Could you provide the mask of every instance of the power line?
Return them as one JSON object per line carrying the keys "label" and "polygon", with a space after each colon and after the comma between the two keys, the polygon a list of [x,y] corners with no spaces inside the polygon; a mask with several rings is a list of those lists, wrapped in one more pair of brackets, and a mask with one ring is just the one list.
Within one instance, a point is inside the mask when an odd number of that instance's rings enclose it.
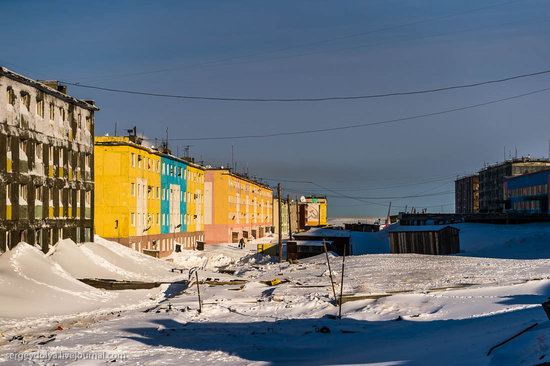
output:
{"label": "power line", "polygon": [[[438,178],[428,179],[417,181],[390,184],[384,185],[364,187],[331,187],[333,190],[349,192],[354,191],[361,191],[384,190],[413,186],[445,181],[445,184],[449,183],[455,179],[456,175],[449,176]],[[309,182],[299,181],[283,179],[271,178],[263,178],[261,179],[274,182],[293,183],[311,183]]]}
{"label": "power line", "polygon": [[[260,178],[263,180],[270,180],[274,181],[295,183],[308,184],[315,186],[325,191],[335,194],[335,196],[325,195],[326,197],[331,198],[343,198],[353,200],[360,202],[364,204],[380,206],[386,207],[388,203],[373,202],[368,199],[379,199],[418,198],[434,196],[448,194],[454,191],[438,192],[435,194],[426,194],[414,195],[395,197],[360,197],[347,195],[335,190],[325,186],[319,184],[312,181],[302,180],[281,179],[269,178]],[[421,206],[424,208],[440,207],[452,205],[455,203],[451,203],[449,204],[438,205],[428,206]],[[394,207],[399,208],[405,208],[406,206],[393,205]],[[291,189],[283,189],[289,191],[294,191]]]}
{"label": "power line", "polygon": [[250,57],[254,57],[274,54],[294,49],[321,45],[322,44],[379,33],[391,30],[428,23],[461,15],[508,5],[520,1],[518,0],[509,1],[447,14],[441,16],[428,18],[379,28],[325,39],[283,47],[277,49],[240,55],[224,57],[220,59],[179,66],[169,67],[160,69],[115,75],[108,78],[97,79],[93,80],[87,79],[92,82],[107,80],[111,80],[116,78],[136,76],[159,73],[173,71],[181,69],[187,69],[223,63],[229,61]]}
{"label": "power line", "polygon": [[[549,91],[550,87],[503,98],[497,99],[481,103],[434,112],[392,119],[373,122],[360,123],[344,126],[322,128],[288,132],[278,132],[266,134],[243,135],[207,137],[168,138],[169,141],[197,141],[220,140],[253,139],[258,138],[268,138],[285,136],[310,134],[336,131],[341,130],[361,128],[379,125],[390,124],[429,117],[447,114],[459,111],[472,109],[503,102]],[[158,138],[144,138],[144,140],[163,140]]]}
{"label": "power line", "polygon": [[[425,36],[415,37],[404,37],[397,40],[405,40],[409,42],[413,40],[423,40],[440,37],[442,36],[453,35],[490,28],[497,26],[501,26],[520,23],[525,20],[516,21],[506,22],[496,24],[492,24],[478,27],[474,27],[447,32],[431,34]],[[331,51],[331,53],[343,51],[351,51],[367,47],[371,48],[375,46],[388,44],[388,40],[381,40],[381,41],[359,45],[337,48]],[[321,49],[322,50],[317,50],[295,54],[285,55],[270,58],[269,60],[283,60],[319,54],[330,53],[325,50]],[[259,60],[251,60],[231,63],[228,65],[235,65],[265,61],[261,59]],[[546,20],[545,16],[530,21],[530,25],[535,21],[542,20]]]}
{"label": "power line", "polygon": [[549,74],[550,70],[544,70],[535,72],[511,76],[498,79],[487,80],[478,82],[418,90],[361,95],[338,96],[316,97],[288,98],[255,98],[233,97],[202,96],[200,95],[186,95],[159,93],[111,88],[64,81],[60,81],[60,83],[73,86],[110,92],[134,95],[190,100],[202,100],[232,102],[320,102],[340,100],[356,100],[415,95],[426,94],[459,89],[471,88],[480,86],[506,82],[519,79]]}
{"label": "power line", "polygon": [[[347,198],[359,199],[366,200],[364,199],[373,200],[380,200],[401,199],[420,198],[438,196],[450,194],[455,192],[452,189],[447,191],[438,192],[432,193],[420,194],[400,196],[348,196]],[[300,192],[302,191],[291,189],[285,188],[285,191],[294,192]],[[325,196],[334,198],[338,196],[324,195]],[[340,192],[338,191],[331,190],[331,192]]]}

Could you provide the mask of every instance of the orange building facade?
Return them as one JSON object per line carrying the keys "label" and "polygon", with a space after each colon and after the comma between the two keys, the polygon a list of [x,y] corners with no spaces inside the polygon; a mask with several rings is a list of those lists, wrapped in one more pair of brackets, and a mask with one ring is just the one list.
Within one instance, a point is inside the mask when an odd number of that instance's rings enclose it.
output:
{"label": "orange building facade", "polygon": [[205,201],[204,206],[204,222],[205,240],[207,244],[228,243],[238,243],[241,238],[248,240],[263,237],[272,232],[273,218],[272,214],[273,204],[273,192],[270,187],[243,176],[233,173],[229,169],[219,168],[211,168],[206,170],[204,188]]}

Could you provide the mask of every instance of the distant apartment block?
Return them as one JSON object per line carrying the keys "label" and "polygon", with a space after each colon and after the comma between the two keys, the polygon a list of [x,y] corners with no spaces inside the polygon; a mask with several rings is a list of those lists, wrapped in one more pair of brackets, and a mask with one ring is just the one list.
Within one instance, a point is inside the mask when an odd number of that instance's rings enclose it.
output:
{"label": "distant apartment block", "polygon": [[198,241],[204,241],[203,207],[204,201],[204,168],[184,159],[171,155],[168,149],[163,151],[144,145],[142,140],[134,135],[124,137],[96,137],[95,142],[96,193],[95,197],[96,217],[96,233],[110,240],[116,241],[135,250],[157,257],[162,257],[184,248],[192,249]]}
{"label": "distant apartment block", "polygon": [[550,214],[550,194],[548,188],[550,184],[550,170],[545,170],[537,172],[509,178],[505,179],[504,186],[504,192],[506,211],[509,212],[539,214]]}
{"label": "distant apartment block", "polygon": [[538,158],[522,157],[508,160],[498,164],[486,167],[479,172],[479,190],[480,212],[484,213],[501,212],[505,212],[504,186],[504,182],[507,177],[517,176],[532,173],[550,168],[550,159],[542,159]]}
{"label": "distant apartment block", "polygon": [[70,238],[76,242],[93,241],[93,201],[94,187],[93,154],[94,112],[99,111],[93,101],[78,100],[68,95],[65,87],[54,81],[39,82],[0,67],[0,253],[13,248],[20,240],[36,246],[45,252],[61,238]]}
{"label": "distant apartment block", "polygon": [[469,176],[461,177],[455,181],[455,212],[461,214],[465,214],[478,213],[480,208],[479,205],[479,175],[471,175]]}
{"label": "distant apartment block", "polygon": [[206,238],[206,243],[237,243],[241,239],[260,238],[271,232],[273,223],[273,193],[270,187],[235,173],[228,169],[220,168],[210,168],[206,170],[205,193],[205,205],[204,218]]}

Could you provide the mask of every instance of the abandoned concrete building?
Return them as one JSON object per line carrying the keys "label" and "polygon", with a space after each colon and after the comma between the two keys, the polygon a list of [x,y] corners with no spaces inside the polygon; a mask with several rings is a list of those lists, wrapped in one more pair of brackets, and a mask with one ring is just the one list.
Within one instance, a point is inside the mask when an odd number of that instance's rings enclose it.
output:
{"label": "abandoned concrete building", "polygon": [[479,175],[476,174],[459,178],[455,180],[455,212],[461,214],[470,214],[479,212]]}
{"label": "abandoned concrete building", "polygon": [[550,159],[525,157],[511,159],[494,165],[486,167],[479,172],[479,211],[483,213],[496,213],[505,211],[504,186],[505,178],[510,177],[533,173],[550,168]]}
{"label": "abandoned concrete building", "polygon": [[67,238],[80,242],[93,240],[93,154],[94,112],[98,110],[93,101],[82,101],[69,96],[65,87],[54,81],[37,82],[0,66],[0,253],[9,250],[22,241],[38,247],[45,252],[60,239]]}

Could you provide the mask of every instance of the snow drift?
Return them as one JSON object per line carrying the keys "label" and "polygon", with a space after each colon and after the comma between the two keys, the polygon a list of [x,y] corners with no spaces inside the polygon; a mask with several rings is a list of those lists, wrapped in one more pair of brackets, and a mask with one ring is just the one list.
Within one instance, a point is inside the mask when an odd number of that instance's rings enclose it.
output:
{"label": "snow drift", "polygon": [[150,301],[150,294],[158,295],[163,289],[143,290],[107,291],[94,288],[78,280],[85,278],[96,278],[122,280],[163,281],[174,281],[182,279],[186,275],[169,272],[173,264],[141,254],[123,246],[97,237],[95,243],[76,244],[70,239],[61,240],[45,255],[38,249],[26,243],[20,243],[12,250],[0,255],[0,318],[44,317],[54,315],[62,315],[99,310],[114,309],[123,306],[138,306]]}
{"label": "snow drift", "polygon": [[60,314],[78,311],[90,311],[100,306],[107,301],[117,297],[109,293],[95,289],[77,280],[68,273],[59,265],[36,248],[25,243],[19,243],[14,249],[0,256],[0,310],[0,317],[11,318],[39,316],[53,314]]}

